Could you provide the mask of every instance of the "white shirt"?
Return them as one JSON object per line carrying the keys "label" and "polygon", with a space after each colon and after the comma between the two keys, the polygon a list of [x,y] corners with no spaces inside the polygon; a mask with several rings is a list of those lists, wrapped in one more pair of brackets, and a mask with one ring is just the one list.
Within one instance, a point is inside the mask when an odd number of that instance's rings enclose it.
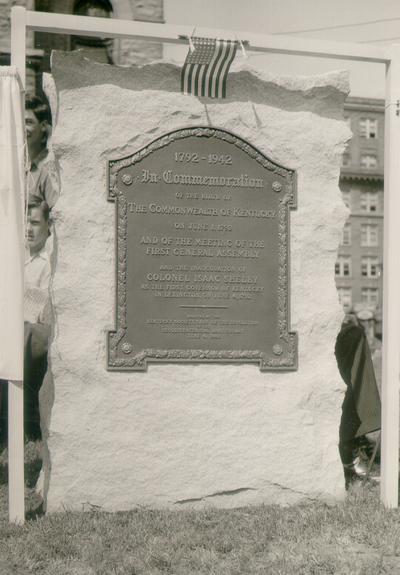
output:
{"label": "white shirt", "polygon": [[51,274],[51,267],[48,253],[45,248],[32,256],[29,254],[25,261],[25,280],[24,303],[24,320],[33,323],[49,323],[50,319],[49,314],[50,310],[49,289]]}

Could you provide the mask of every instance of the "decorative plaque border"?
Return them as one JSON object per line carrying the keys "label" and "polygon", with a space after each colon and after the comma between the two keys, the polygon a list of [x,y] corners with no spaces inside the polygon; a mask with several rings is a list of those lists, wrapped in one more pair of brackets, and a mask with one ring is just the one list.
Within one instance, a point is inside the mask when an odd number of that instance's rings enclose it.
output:
{"label": "decorative plaque border", "polygon": [[[249,143],[233,133],[219,128],[205,127],[188,127],[165,134],[130,156],[108,162],[108,201],[116,203],[116,242],[116,330],[107,332],[107,369],[111,371],[146,371],[148,362],[191,363],[258,363],[260,371],[297,371],[298,356],[297,352],[298,342],[297,333],[289,331],[290,319],[290,266],[289,235],[290,223],[289,212],[297,207],[296,172],[272,161]],[[149,155],[173,142],[194,136],[201,138],[215,138],[232,144],[246,153],[269,171],[285,179],[285,189],[282,191],[280,182],[274,182],[273,189],[278,192],[283,192],[279,201],[278,218],[278,256],[279,260],[278,273],[278,315],[279,341],[273,347],[273,352],[271,356],[259,350],[162,349],[143,349],[135,352],[134,346],[128,342],[124,342],[121,347],[125,357],[118,354],[118,346],[125,336],[127,328],[127,296],[126,292],[127,264],[127,203],[124,191],[117,186],[117,177],[120,170],[137,163]],[[132,183],[126,179],[124,183],[128,185]]]}

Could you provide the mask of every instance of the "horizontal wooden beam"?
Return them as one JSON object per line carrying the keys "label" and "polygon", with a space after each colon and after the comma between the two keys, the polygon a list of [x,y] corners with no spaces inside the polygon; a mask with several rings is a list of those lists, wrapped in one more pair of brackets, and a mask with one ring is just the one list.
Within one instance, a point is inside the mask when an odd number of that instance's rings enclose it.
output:
{"label": "horizontal wooden beam", "polygon": [[[28,29],[45,32],[70,34],[86,36],[140,39],[168,43],[183,44],[187,42],[184,38],[193,35],[193,26],[186,26],[123,20],[41,12],[27,11],[26,16],[26,25]],[[246,48],[251,51],[331,58],[335,59],[385,63],[391,60],[390,53],[386,47],[364,44],[350,43],[301,38],[284,35],[266,35],[240,31],[201,28],[197,34],[206,37],[213,37],[246,41]]]}

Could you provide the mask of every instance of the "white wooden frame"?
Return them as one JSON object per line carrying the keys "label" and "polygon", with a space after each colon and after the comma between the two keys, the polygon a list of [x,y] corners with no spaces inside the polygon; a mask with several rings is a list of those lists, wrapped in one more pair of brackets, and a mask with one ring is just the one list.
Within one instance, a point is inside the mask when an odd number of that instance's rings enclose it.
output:
{"label": "white wooden frame", "polygon": [[[400,45],[378,47],[374,45],[313,40],[288,36],[273,36],[242,32],[233,33],[228,30],[202,29],[200,35],[210,37],[237,38],[248,41],[246,47],[249,51],[270,52],[368,62],[383,63],[386,67],[386,96],[384,182],[385,186],[384,233],[383,339],[382,426],[381,469],[381,499],[385,506],[391,508],[398,507],[399,437],[400,303],[400,216]],[[75,34],[99,37],[128,38],[183,44],[192,33],[193,27],[89,17],[29,11],[22,7],[14,7],[11,11],[11,63],[17,67],[24,86],[25,82],[26,29],[52,33]],[[21,411],[13,406],[13,412],[19,414],[10,426],[10,491],[13,491],[12,479],[20,475],[23,446],[20,441]],[[23,482],[19,480],[18,492],[10,502],[10,521],[21,521],[21,497],[23,514]],[[22,397],[22,393],[10,397],[21,406]]]}

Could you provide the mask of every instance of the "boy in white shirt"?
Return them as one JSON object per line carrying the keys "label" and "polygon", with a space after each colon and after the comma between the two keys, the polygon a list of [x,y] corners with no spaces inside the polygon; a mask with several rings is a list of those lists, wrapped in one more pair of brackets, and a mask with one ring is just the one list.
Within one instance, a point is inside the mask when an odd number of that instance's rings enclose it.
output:
{"label": "boy in white shirt", "polygon": [[50,233],[49,222],[49,206],[43,201],[28,204],[28,214],[26,230],[26,242],[28,250],[25,265],[24,320],[24,332],[25,336],[24,349],[24,386],[25,432],[28,438],[36,439],[41,438],[38,394],[47,368],[47,354],[50,331],[50,308],[49,287],[51,275],[51,269],[49,257],[45,244]]}

